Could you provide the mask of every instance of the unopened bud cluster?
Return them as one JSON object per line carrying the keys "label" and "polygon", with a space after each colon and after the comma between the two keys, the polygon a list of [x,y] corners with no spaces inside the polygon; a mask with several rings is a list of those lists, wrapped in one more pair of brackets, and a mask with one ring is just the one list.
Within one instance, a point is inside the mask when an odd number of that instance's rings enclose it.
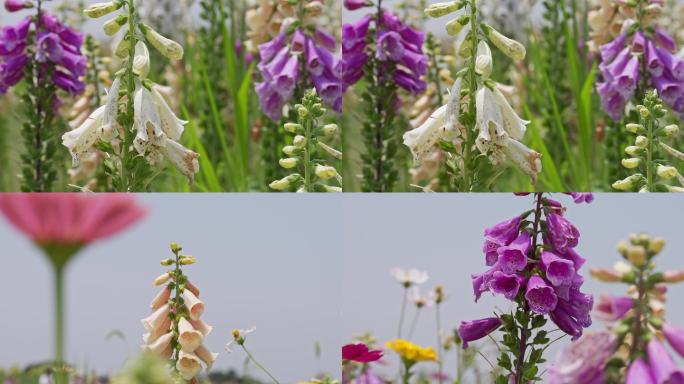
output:
{"label": "unopened bud cluster", "polygon": [[[635,136],[633,144],[625,148],[626,157],[621,160],[622,166],[635,172],[626,178],[613,183],[613,188],[624,191],[655,192],[684,192],[684,179],[675,167],[666,163],[663,154],[665,153],[684,161],[684,154],[662,141],[674,139],[679,134],[679,127],[674,124],[665,125],[660,123],[668,113],[655,90],[646,95],[643,105],[638,105],[636,109],[638,116],[638,122],[626,123],[625,130]],[[670,185],[672,180],[678,182],[677,186]]]}
{"label": "unopened bud cluster", "polygon": [[[336,168],[323,158],[331,157],[337,160],[342,160],[342,153],[324,142],[332,140],[339,129],[337,125],[333,124],[319,125],[319,121],[326,112],[321,100],[313,89],[306,92],[301,104],[294,105],[294,110],[298,116],[297,123],[288,122],[284,126],[284,130],[294,136],[291,144],[285,146],[282,150],[285,156],[279,160],[279,164],[282,168],[294,171],[289,175],[268,185],[271,189],[281,191],[314,192],[342,192],[342,179]],[[339,186],[329,185],[333,179]]]}

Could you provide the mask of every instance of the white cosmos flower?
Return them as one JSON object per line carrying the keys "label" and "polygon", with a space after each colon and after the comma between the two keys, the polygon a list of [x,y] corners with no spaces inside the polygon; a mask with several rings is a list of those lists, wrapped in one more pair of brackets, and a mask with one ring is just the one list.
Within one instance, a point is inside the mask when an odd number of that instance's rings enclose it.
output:
{"label": "white cosmos flower", "polygon": [[105,107],[101,106],[93,112],[90,115],[80,127],[65,133],[62,137],[62,144],[69,149],[72,155],[72,166],[74,167],[78,166],[80,157],[91,151],[94,145],[101,138],[101,132],[100,128],[103,120]]}
{"label": "white cosmos flower", "polygon": [[433,291],[428,292],[428,294],[423,296],[420,291],[419,287],[415,286],[409,290],[408,297],[408,301],[413,304],[420,308],[430,308],[434,305],[435,301],[435,296]]}
{"label": "white cosmos flower", "polygon": [[409,287],[413,285],[425,283],[428,280],[429,276],[427,272],[416,269],[411,269],[405,270],[401,268],[395,267],[390,272],[394,279],[403,285]]}
{"label": "white cosmos flower", "polygon": [[138,83],[135,90],[134,101],[135,127],[137,134],[133,144],[138,153],[144,154],[151,143],[161,147],[164,142],[164,134],[161,128],[161,119],[158,112],[151,93],[147,88]]}
{"label": "white cosmos flower", "polygon": [[227,343],[225,348],[227,352],[232,353],[231,345],[235,344],[239,344],[237,345],[243,344],[245,340],[247,335],[254,332],[257,329],[254,326],[248,329],[234,329],[232,332],[233,339]]}

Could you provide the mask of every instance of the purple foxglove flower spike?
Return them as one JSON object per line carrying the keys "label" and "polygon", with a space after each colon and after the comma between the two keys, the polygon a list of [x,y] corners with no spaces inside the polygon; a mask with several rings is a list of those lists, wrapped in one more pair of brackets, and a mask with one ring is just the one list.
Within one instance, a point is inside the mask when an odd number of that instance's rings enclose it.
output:
{"label": "purple foxglove flower spike", "polygon": [[573,248],[577,246],[580,235],[578,230],[566,219],[564,217],[554,213],[547,214],[547,227],[548,229],[547,234],[554,249],[560,252],[564,252],[569,248]]}
{"label": "purple foxglove flower spike", "polygon": [[625,380],[625,384],[656,384],[655,380],[648,366],[642,358],[638,358],[632,362],[628,369]]}
{"label": "purple foxglove flower spike", "polygon": [[470,321],[462,321],[459,327],[459,335],[463,342],[463,347],[464,349],[468,347],[468,343],[472,341],[478,340],[488,335],[498,329],[501,324],[501,320],[497,317],[491,317],[482,319]]}
{"label": "purple foxglove flower spike", "polygon": [[557,295],[555,294],[554,289],[547,284],[541,276],[533,275],[528,281],[525,297],[532,311],[539,314],[548,314],[556,308],[558,301]]}
{"label": "purple foxglove flower spike", "polygon": [[662,329],[664,335],[666,339],[670,345],[680,356],[684,357],[684,330],[676,327],[668,323],[664,323]]}
{"label": "purple foxglove flower spike", "polygon": [[659,384],[665,384],[684,383],[684,371],[676,367],[675,362],[664,347],[656,338],[652,338],[649,342],[647,348],[648,360],[655,382]]}
{"label": "purple foxglove flower spike", "polygon": [[615,296],[601,295],[596,307],[596,317],[605,321],[617,321],[621,319],[633,308],[634,302],[632,298],[625,296]]}
{"label": "purple foxglove flower spike", "polygon": [[524,277],[516,274],[506,274],[500,271],[495,271],[490,282],[490,290],[496,294],[501,294],[509,300],[514,300],[518,293],[522,285],[525,281]]}
{"label": "purple foxglove flower spike", "polygon": [[498,260],[496,265],[505,273],[509,274],[523,269],[527,266],[528,256],[531,246],[531,235],[527,232],[522,232],[515,240],[508,245],[500,247],[497,251],[498,255]]}

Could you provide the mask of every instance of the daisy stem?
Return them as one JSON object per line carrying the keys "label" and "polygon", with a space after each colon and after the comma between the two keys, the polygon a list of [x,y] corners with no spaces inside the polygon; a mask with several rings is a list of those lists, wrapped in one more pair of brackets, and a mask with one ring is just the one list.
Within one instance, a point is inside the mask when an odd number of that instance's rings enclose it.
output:
{"label": "daisy stem", "polygon": [[55,384],[67,384],[66,369],[64,359],[64,266],[57,265],[53,265],[54,275],[55,323],[55,377]]}
{"label": "daisy stem", "polygon": [[272,381],[276,384],[280,384],[278,380],[263,366],[258,362],[248,350],[245,346],[243,342],[240,345],[248,357],[252,362],[254,364],[271,378]]}
{"label": "daisy stem", "polygon": [[420,307],[417,307],[410,329],[408,336],[408,340],[411,340],[412,338],[420,315],[421,309]]}
{"label": "daisy stem", "polygon": [[443,384],[443,371],[442,350],[442,346],[440,334],[441,332],[441,324],[440,307],[440,303],[436,303],[436,327],[437,349],[437,353],[438,373],[439,377],[438,378],[439,384]]}
{"label": "daisy stem", "polygon": [[402,304],[400,314],[398,329],[397,336],[399,338],[401,338],[402,334],[403,325],[405,314],[407,297],[408,291],[408,287],[405,286],[402,300]]}

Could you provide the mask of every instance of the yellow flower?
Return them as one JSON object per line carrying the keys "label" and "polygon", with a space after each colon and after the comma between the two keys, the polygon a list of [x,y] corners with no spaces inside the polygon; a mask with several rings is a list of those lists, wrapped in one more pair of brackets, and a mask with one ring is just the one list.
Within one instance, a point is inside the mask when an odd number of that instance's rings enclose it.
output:
{"label": "yellow flower", "polygon": [[424,361],[436,361],[437,357],[435,351],[430,347],[421,347],[403,339],[396,339],[386,343],[386,347],[393,350],[399,354],[402,359],[413,362]]}

